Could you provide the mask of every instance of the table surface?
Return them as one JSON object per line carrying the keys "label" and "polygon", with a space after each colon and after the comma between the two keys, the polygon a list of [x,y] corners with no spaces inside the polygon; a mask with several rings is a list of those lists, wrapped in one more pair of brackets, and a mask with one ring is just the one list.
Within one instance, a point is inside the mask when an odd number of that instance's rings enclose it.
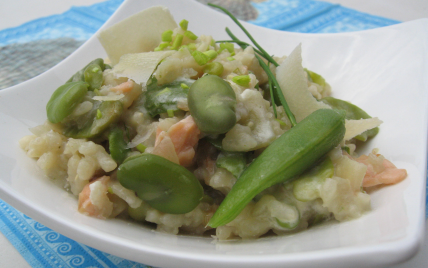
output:
{"label": "table surface", "polygon": [[[85,6],[104,1],[105,0],[63,0],[59,1],[45,0],[16,0],[12,1],[0,0],[0,30],[21,25],[26,22],[42,17],[65,12],[72,6]],[[408,21],[428,17],[428,0],[422,0],[332,0],[323,0],[327,2],[337,3],[350,8],[363,12],[401,21]],[[7,268],[18,267],[23,268],[31,266],[25,260],[4,236],[0,232],[0,267]],[[425,244],[414,258],[401,264],[396,265],[389,268],[420,268],[428,266],[428,223],[426,222]]]}

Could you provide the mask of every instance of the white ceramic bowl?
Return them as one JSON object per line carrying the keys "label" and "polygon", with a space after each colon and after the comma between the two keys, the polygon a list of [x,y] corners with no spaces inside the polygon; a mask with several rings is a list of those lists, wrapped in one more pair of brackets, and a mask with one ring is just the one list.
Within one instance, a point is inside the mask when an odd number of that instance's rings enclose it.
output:
{"label": "white ceramic bowl", "polygon": [[[77,241],[98,249],[121,257],[151,265],[162,267],[377,267],[404,261],[416,253],[423,237],[425,197],[428,89],[428,19],[425,19],[367,31],[337,34],[300,34],[271,30],[244,23],[247,28],[266,50],[276,55],[288,55],[298,43],[302,43],[304,66],[323,75],[333,87],[335,97],[350,101],[384,121],[380,133],[363,148],[362,152],[368,152],[375,147],[400,168],[408,169],[408,178],[399,184],[383,188],[372,193],[372,211],[357,220],[341,223],[331,222],[294,235],[264,238],[251,241],[213,242],[212,238],[177,236],[154,232],[140,225],[114,219],[104,221],[84,216],[77,212],[77,199],[47,179],[32,160],[18,147],[18,139],[30,133],[28,129],[46,121],[45,106],[52,92],[91,59],[106,56],[96,37],[92,38],[69,57],[47,72],[31,80],[0,92],[0,198],[41,223]],[[189,19],[189,28],[197,34],[210,34],[217,40],[228,38],[224,30],[227,25],[239,37],[245,39],[241,32],[228,17],[194,1],[157,0],[155,4],[169,7],[176,20]],[[104,26],[109,26],[151,5],[153,1],[130,0],[125,2]]]}

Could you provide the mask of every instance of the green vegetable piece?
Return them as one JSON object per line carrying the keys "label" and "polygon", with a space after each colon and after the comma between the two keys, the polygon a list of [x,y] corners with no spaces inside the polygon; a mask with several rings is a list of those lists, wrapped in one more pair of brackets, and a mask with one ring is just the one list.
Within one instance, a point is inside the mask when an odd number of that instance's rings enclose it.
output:
{"label": "green vegetable piece", "polygon": [[174,111],[169,109],[167,111],[168,117],[172,117],[170,118],[174,117]]}
{"label": "green vegetable piece", "polygon": [[201,66],[207,64],[210,59],[209,57],[202,52],[201,52],[197,50],[193,51],[191,55],[195,60],[197,64]]}
{"label": "green vegetable piece", "polygon": [[223,168],[227,170],[233,174],[236,178],[240,178],[239,177],[244,170],[246,166],[246,157],[245,153],[237,152],[221,152],[218,157],[216,161],[216,166],[220,168]]}
{"label": "green vegetable piece", "polygon": [[320,163],[304,173],[297,179],[293,183],[293,194],[297,200],[304,202],[311,201],[319,198],[319,187],[324,183],[327,178],[331,178],[334,174],[334,167],[333,163],[329,157],[327,157]]}
{"label": "green vegetable piece", "polygon": [[190,39],[193,40],[195,40],[199,37],[197,36],[192,32],[190,31],[186,31],[185,33],[184,31],[184,36],[185,36]]}
{"label": "green vegetable piece", "polygon": [[320,109],[311,114],[291,129],[282,135],[264,150],[262,154],[252,162],[250,166],[244,171],[211,219],[208,225],[214,228],[226,224],[234,219],[255,196],[265,189],[280,182],[286,182],[299,175],[312,166],[324,155],[338,145],[343,138],[345,133],[345,128],[344,113],[339,112],[332,109]]}
{"label": "green vegetable piece", "polygon": [[187,84],[181,83],[180,85],[182,89],[189,89],[189,86]]}
{"label": "green vegetable piece", "polygon": [[177,49],[181,46],[183,39],[183,35],[181,34],[177,34],[175,37],[175,38],[172,45],[171,49],[175,50],[179,50]]}
{"label": "green vegetable piece", "polygon": [[[334,109],[342,110],[346,112],[346,114],[345,118],[349,120],[352,120],[367,119],[372,117],[369,115],[363,110],[357,106],[349,102],[338,99],[331,97],[326,97],[320,100],[329,105]],[[355,139],[362,141],[367,141],[367,139],[373,137],[377,135],[379,131],[379,127],[375,127],[377,128],[370,129],[355,137]]]}
{"label": "green vegetable piece", "polygon": [[295,207],[293,207],[293,211],[291,213],[291,211],[288,213],[292,215],[289,215],[288,219],[284,218],[285,219],[281,219],[275,218],[275,219],[278,225],[283,228],[291,230],[295,229],[299,224],[300,222],[300,214],[297,208]]}
{"label": "green vegetable piece", "polygon": [[155,51],[162,51],[170,45],[170,43],[168,42],[163,42],[159,44],[160,45],[153,50]]}
{"label": "green vegetable piece", "polygon": [[229,84],[218,76],[212,75],[206,75],[197,80],[189,89],[188,98],[188,105],[190,112],[194,119],[198,127],[202,132],[210,134],[220,134],[225,133],[231,129],[236,123],[235,106],[236,108],[236,97],[235,93]]}
{"label": "green vegetable piece", "polygon": [[171,30],[167,30],[162,33],[161,38],[162,42],[168,42],[168,43],[172,41],[172,39],[173,31]]}
{"label": "green vegetable piece", "polygon": [[223,65],[219,62],[213,62],[206,64],[204,67],[204,73],[210,74],[213,75],[221,76],[224,70],[224,69]]}
{"label": "green vegetable piece", "polygon": [[96,89],[100,89],[103,83],[103,71],[101,67],[97,64],[94,64],[94,63],[87,66],[84,71],[84,79],[89,85],[89,86],[88,90],[92,91]]}
{"label": "green vegetable piece", "polygon": [[48,120],[52,123],[58,123],[71,114],[78,104],[82,101],[86,94],[88,90],[88,84],[84,82],[68,82],[55,90],[47,104],[46,108]]}
{"label": "green vegetable piece", "polygon": [[123,186],[136,192],[137,196],[159,211],[172,214],[183,214],[192,211],[200,202],[204,194],[203,189],[197,178],[187,169],[162,157],[151,154],[143,154],[126,159],[119,167],[117,173],[117,177],[119,181]]}
{"label": "green vegetable piece", "polygon": [[148,148],[143,144],[141,143],[137,145],[136,148],[136,149],[142,153],[144,153],[146,148]]}
{"label": "green vegetable piece", "polygon": [[220,43],[220,48],[218,52],[219,53],[220,53],[224,50],[226,50],[233,56],[235,52],[233,43]]}
{"label": "green vegetable piece", "polygon": [[74,74],[67,82],[86,82],[84,73],[87,67],[88,67],[91,65],[98,65],[101,69],[101,71],[104,71],[106,67],[103,60],[104,59],[98,58],[89,63],[83,68]]}
{"label": "green vegetable piece", "polygon": [[133,219],[137,221],[144,221],[147,215],[147,212],[149,208],[149,206],[147,203],[143,202],[142,203],[139,207],[136,208],[128,207],[128,215]]}
{"label": "green vegetable piece", "polygon": [[223,151],[222,142],[225,136],[224,134],[220,135],[219,135],[215,138],[208,136],[204,138],[212,145],[216,148],[221,151]]}
{"label": "green vegetable piece", "polygon": [[229,61],[233,61],[236,59],[233,57],[227,57],[226,59]]}
{"label": "green vegetable piece", "polygon": [[182,30],[183,29],[185,31],[187,31],[188,25],[188,21],[184,19],[183,19],[179,24]]}
{"label": "green vegetable piece", "polygon": [[319,85],[324,87],[326,83],[324,78],[320,75],[305,68],[305,70],[308,74],[308,76],[309,80]]}
{"label": "green vegetable piece", "polygon": [[[193,84],[194,80],[188,79],[182,80],[177,80],[171,83],[158,86],[156,78],[152,77],[148,82],[147,90],[144,95],[145,99],[146,100],[142,103],[150,116],[153,117],[162,113],[167,113],[169,109],[174,112],[179,110],[176,104],[180,101],[186,100],[190,86]],[[183,84],[187,86],[187,88],[183,87]]]}
{"label": "green vegetable piece", "polygon": [[238,75],[240,76],[236,76],[232,78],[232,81],[237,84],[241,86],[248,86],[251,80],[252,79],[248,76],[250,75]]}
{"label": "green vegetable piece", "polygon": [[114,127],[110,132],[108,137],[109,143],[109,149],[111,157],[116,161],[116,163],[120,164],[126,159],[127,155],[131,150],[128,148],[122,131],[119,127]]}
{"label": "green vegetable piece", "polygon": [[97,119],[101,119],[102,118],[102,114],[100,110],[98,108],[97,111],[96,117]]}
{"label": "green vegetable piece", "polygon": [[104,101],[99,104],[99,101],[95,106],[99,105],[98,109],[102,115],[102,117],[98,119],[96,110],[91,113],[87,117],[86,123],[81,126],[78,125],[73,122],[69,123],[66,127],[64,133],[65,136],[75,138],[94,138],[98,136],[102,133],[111,125],[115,123],[119,120],[121,115],[123,111],[123,104],[119,101]]}
{"label": "green vegetable piece", "polygon": [[209,50],[202,53],[205,54],[209,59],[210,60],[215,59],[218,55],[218,53],[214,50]]}

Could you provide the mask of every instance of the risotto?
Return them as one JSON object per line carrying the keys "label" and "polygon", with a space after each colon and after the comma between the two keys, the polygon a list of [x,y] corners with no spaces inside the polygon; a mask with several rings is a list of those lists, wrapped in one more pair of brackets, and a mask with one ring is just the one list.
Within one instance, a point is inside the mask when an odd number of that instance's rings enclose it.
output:
{"label": "risotto", "polygon": [[[31,129],[32,134],[21,139],[20,146],[50,178],[62,182],[63,187],[77,197],[77,210],[83,214],[101,219],[118,217],[155,224],[158,231],[175,234],[213,235],[216,239],[256,238],[271,232],[279,235],[303,230],[327,220],[345,221],[357,218],[370,210],[370,196],[364,191],[367,187],[397,183],[406,177],[406,171],[397,168],[374,149],[370,154],[358,156],[355,152],[357,145],[376,135],[382,122],[351,103],[331,97],[331,86],[318,74],[302,67],[300,44],[288,57],[270,57],[257,45],[253,46],[238,40],[230,33],[232,40],[216,41],[209,35],[197,36],[189,30],[187,20],[176,23],[166,8],[154,7],[135,15],[101,32],[99,38],[108,55],[107,59],[95,59],[78,71],[63,85],[54,91],[47,105],[47,122]],[[135,29],[140,24],[139,34],[130,34],[129,28]]]}

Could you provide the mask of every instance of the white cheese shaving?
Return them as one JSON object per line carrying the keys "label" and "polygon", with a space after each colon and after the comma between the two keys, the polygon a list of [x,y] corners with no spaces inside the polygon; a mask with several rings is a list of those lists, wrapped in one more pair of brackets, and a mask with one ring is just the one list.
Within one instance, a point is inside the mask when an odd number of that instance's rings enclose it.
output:
{"label": "white cheese shaving", "polygon": [[123,55],[120,59],[119,63],[112,69],[113,74],[118,78],[121,77],[126,77],[131,79],[135,81],[135,82],[144,86],[156,68],[160,61],[176,52],[174,51],[157,51],[159,52],[154,52],[136,53]]}
{"label": "white cheese shaving", "polygon": [[115,95],[99,96],[95,96],[92,98],[93,100],[102,101],[116,101],[121,99],[126,96],[123,94],[118,94],[120,95]]}
{"label": "white cheese shaving", "polygon": [[345,141],[349,140],[355,137],[356,136],[361,134],[367,130],[372,129],[379,126],[382,122],[381,120],[376,117],[373,118],[356,120],[345,120],[345,126],[346,130],[344,138]]}
{"label": "white cheese shaving", "polygon": [[297,122],[299,122],[316,110],[321,109],[331,109],[331,107],[324,103],[317,101],[313,96],[308,89],[307,78],[306,78],[302,64],[301,49],[301,45],[300,43],[276,70],[276,77],[289,107],[295,117]]}
{"label": "white cheese shaving", "polygon": [[112,64],[114,65],[118,63],[121,56],[130,53],[136,53],[152,51],[158,46],[161,41],[161,34],[165,31],[177,28],[177,24],[167,8],[162,6],[155,6],[142,11],[129,17],[114,25],[102,31],[98,34],[98,38],[105,50]]}

